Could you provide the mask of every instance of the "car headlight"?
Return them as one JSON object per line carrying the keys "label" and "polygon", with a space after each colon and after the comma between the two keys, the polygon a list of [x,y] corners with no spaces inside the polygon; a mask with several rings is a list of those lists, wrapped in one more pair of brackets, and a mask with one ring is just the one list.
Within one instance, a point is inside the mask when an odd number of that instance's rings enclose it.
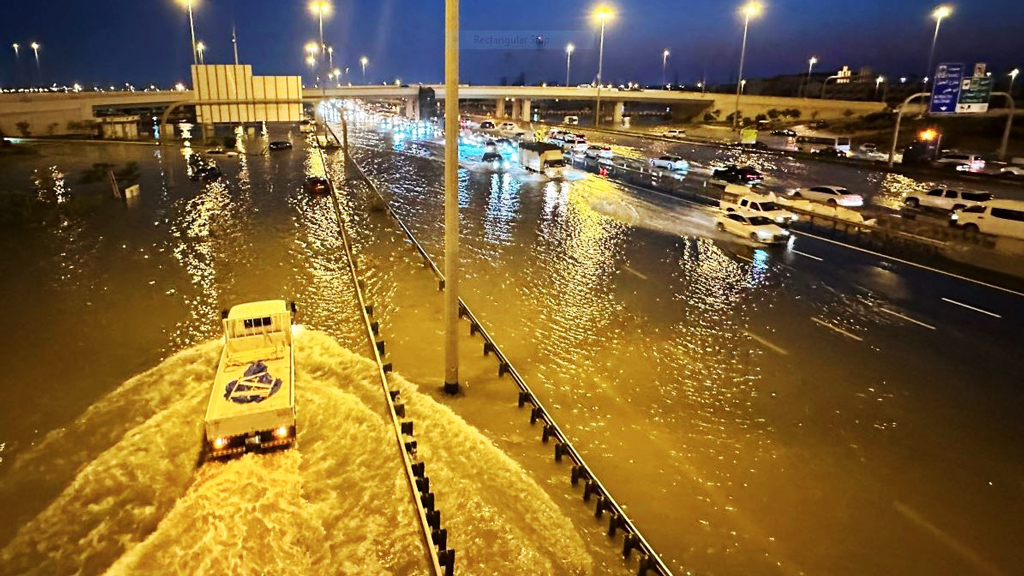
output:
{"label": "car headlight", "polygon": [[763,240],[769,240],[773,238],[773,234],[769,233],[770,232],[759,231],[757,234],[758,238],[762,239]]}

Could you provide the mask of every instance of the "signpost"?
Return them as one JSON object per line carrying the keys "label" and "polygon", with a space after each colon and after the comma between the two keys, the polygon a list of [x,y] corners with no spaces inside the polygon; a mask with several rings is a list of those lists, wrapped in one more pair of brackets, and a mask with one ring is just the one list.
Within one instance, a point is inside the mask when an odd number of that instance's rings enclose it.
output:
{"label": "signpost", "polygon": [[938,65],[934,79],[929,112],[933,114],[947,114],[956,113],[961,90],[961,82],[963,74],[963,64],[955,63],[956,64],[945,63]]}
{"label": "signpost", "polygon": [[993,83],[993,78],[984,75],[962,80],[960,95],[956,109],[957,114],[972,113],[983,113],[987,112],[991,95]]}

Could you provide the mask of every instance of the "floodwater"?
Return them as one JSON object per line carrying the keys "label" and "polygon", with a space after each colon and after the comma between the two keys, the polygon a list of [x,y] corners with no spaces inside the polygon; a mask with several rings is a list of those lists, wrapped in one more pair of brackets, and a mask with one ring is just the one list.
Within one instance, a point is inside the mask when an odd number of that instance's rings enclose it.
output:
{"label": "floodwater", "polygon": [[[0,296],[8,304],[0,343],[5,351],[7,378],[0,390],[0,574],[387,574],[426,574],[426,555],[374,366],[364,356],[368,348],[329,198],[304,195],[301,184],[306,174],[341,173],[335,158],[325,166],[296,133],[273,134],[296,142],[293,151],[266,154],[267,134],[243,137],[238,158],[218,157],[226,177],[211,184],[189,181],[184,149],[125,144],[31,144],[34,154],[1,159]],[[522,465],[541,449],[505,453],[496,442],[398,376],[393,379],[415,420],[420,447],[462,574],[615,574],[617,554],[588,523],[586,509],[567,506],[566,490]],[[299,440],[294,450],[196,466],[206,401],[219,352],[219,310],[241,302],[274,298],[296,299],[303,331],[296,337]],[[126,201],[115,199],[105,179],[85,177],[98,162],[120,173],[136,162],[140,196]]]}
{"label": "floodwater", "polygon": [[[573,172],[564,182],[546,182],[519,172],[495,173],[465,162],[460,174],[462,296],[645,535],[678,574],[1019,574],[1024,558],[1019,519],[1024,512],[1021,408],[1024,402],[1014,359],[1023,351],[1019,337],[1020,299],[803,237],[787,248],[763,249],[716,233],[710,213],[664,196],[636,191],[593,175]],[[396,370],[485,432],[504,435],[511,424],[481,411],[490,397],[516,419],[511,383],[505,382],[503,394],[475,364],[462,373],[466,396],[447,400],[435,391],[441,380],[441,295],[386,214],[356,216],[350,226],[370,270],[371,286]],[[374,125],[352,122],[349,133],[357,158],[439,265],[443,241],[442,166],[437,148],[379,132]],[[956,308],[939,299],[945,289],[969,292],[979,305],[1009,306],[1000,319]],[[813,186],[790,169],[775,176]],[[847,171],[814,176],[842,184]],[[352,202],[365,201],[365,189]]]}

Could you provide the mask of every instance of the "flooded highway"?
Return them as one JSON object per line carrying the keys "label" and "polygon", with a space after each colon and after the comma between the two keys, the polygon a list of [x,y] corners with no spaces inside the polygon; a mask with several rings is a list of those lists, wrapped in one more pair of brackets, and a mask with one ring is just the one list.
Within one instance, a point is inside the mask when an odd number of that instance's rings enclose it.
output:
{"label": "flooded highway", "polygon": [[[467,163],[460,173],[463,297],[648,539],[679,574],[1015,574],[1024,563],[1018,519],[1024,511],[1024,464],[1016,448],[1024,438],[1024,394],[1015,377],[1024,309],[1022,297],[801,235],[789,247],[763,248],[715,232],[711,213],[669,197],[637,190],[584,172],[572,172],[564,182],[545,182],[519,172],[495,173]],[[480,397],[514,403],[510,382],[501,397],[483,370],[464,370],[465,398],[446,399],[436,391],[441,381],[441,295],[397,229],[385,216],[369,214],[351,222],[357,244],[372,269],[370,289],[381,302],[379,315],[397,371],[484,431],[509,435],[509,424],[484,411]],[[428,143],[410,141],[353,121],[349,129],[356,157],[435,260],[441,262],[443,198],[440,151]],[[847,167],[805,166],[831,182],[847,183]],[[792,170],[766,167],[775,179],[811,186]],[[899,187],[874,182],[876,196],[899,196]],[[352,207],[366,206],[364,190],[354,195]]]}
{"label": "flooded highway", "polygon": [[[305,175],[340,174],[340,161],[324,164],[293,127],[282,127],[272,137],[293,140],[295,150],[267,153],[268,134],[241,135],[237,157],[215,157],[225,176],[210,183],[189,180],[186,148],[102,143],[32,143],[24,156],[0,158],[3,227],[0,231],[0,297],[10,304],[1,338],[9,370],[0,415],[0,574],[426,574],[425,549],[356,306],[353,287],[329,198],[303,193]],[[626,574],[600,527],[587,524],[588,510],[569,505],[567,491],[525,466],[542,454],[540,446],[506,453],[490,438],[398,376],[393,381],[415,417],[422,453],[463,573]],[[298,448],[197,466],[205,407],[221,347],[220,310],[241,302],[272,298],[296,299],[303,331],[296,336]],[[103,175],[108,168],[140,183],[140,196],[126,201],[115,199]]]}

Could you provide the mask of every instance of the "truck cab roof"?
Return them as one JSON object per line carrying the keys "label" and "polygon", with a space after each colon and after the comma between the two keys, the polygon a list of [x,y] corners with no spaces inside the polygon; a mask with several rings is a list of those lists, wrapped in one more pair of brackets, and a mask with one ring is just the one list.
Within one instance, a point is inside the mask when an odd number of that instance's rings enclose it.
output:
{"label": "truck cab roof", "polygon": [[236,305],[230,309],[226,318],[230,320],[260,317],[289,311],[287,302],[283,300],[267,300]]}

